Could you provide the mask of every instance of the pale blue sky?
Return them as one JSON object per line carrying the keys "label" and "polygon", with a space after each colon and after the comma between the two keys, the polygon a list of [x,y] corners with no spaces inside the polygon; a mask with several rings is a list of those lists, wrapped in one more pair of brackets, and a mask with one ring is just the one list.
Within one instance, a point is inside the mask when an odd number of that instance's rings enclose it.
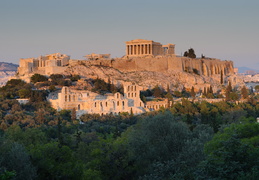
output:
{"label": "pale blue sky", "polygon": [[149,39],[163,44],[172,43],[176,44],[176,53],[180,55],[190,47],[194,48],[195,52],[199,57],[203,52],[204,56],[219,58],[223,60],[233,60],[236,67],[244,66],[259,69],[259,0],[253,0],[148,0],[39,0],[0,0],[0,61],[18,63],[20,58],[39,57],[37,56],[58,52],[70,55],[74,59],[83,59],[83,56],[90,53],[111,53],[111,57],[122,57],[125,53],[125,42],[134,39]]}

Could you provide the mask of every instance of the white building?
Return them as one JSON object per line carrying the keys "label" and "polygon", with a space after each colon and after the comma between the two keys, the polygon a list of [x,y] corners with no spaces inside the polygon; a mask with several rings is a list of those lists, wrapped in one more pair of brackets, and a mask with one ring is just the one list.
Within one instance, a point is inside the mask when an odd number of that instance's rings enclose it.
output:
{"label": "white building", "polygon": [[48,100],[51,104],[54,109],[60,110],[64,109],[69,110],[76,109],[77,117],[78,117],[85,113],[92,114],[96,113],[101,115],[110,114],[118,114],[122,112],[126,112],[136,114],[144,113],[146,110],[144,109],[145,105],[140,98],[140,88],[137,84],[126,82],[128,83],[124,83],[124,96],[118,92],[114,94],[110,93],[103,95],[98,94],[90,91],[82,90],[78,90],[72,89],[68,87],[63,87],[60,93],[52,93],[48,96]]}

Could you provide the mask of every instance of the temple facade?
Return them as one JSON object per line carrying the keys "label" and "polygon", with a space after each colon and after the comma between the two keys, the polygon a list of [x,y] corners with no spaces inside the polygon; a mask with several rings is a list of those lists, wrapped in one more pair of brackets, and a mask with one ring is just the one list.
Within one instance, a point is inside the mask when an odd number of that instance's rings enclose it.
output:
{"label": "temple facade", "polygon": [[161,43],[152,41],[152,40],[137,39],[135,40],[127,41],[126,44],[126,57],[131,57],[148,56],[167,55],[171,55],[175,54],[175,45],[173,44],[162,45]]}

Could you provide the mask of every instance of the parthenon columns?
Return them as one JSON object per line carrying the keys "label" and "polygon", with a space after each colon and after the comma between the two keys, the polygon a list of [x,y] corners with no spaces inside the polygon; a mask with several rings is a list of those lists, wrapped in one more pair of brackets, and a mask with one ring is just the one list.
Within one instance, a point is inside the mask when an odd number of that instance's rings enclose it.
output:
{"label": "parthenon columns", "polygon": [[151,44],[139,44],[137,45],[127,45],[126,50],[126,54],[129,55],[148,55],[152,54],[152,48]]}

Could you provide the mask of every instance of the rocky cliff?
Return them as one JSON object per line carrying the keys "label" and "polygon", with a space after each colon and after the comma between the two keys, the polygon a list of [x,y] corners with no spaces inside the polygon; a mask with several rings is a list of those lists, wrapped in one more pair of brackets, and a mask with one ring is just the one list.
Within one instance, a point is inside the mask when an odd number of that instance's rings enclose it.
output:
{"label": "rocky cliff", "polygon": [[[194,59],[183,57],[177,57],[173,55],[171,56],[159,56],[144,58],[139,57],[135,58],[124,58],[96,60],[70,60],[68,66],[61,66],[41,67],[41,71],[33,72],[29,74],[25,74],[19,77],[27,81],[29,81],[31,75],[35,73],[40,73],[44,75],[57,74],[57,73],[77,75],[78,74],[85,78],[100,78],[108,81],[108,79],[112,80],[115,84],[124,81],[129,81],[136,82],[144,88],[152,88],[157,85],[158,85],[166,89],[168,85],[173,90],[180,90],[184,87],[187,89],[194,87],[196,91],[203,90],[204,87],[212,86],[215,91],[222,88],[221,81],[222,76],[225,85],[231,80],[232,85],[238,84],[242,84],[242,81],[234,74],[233,61],[222,61],[218,59],[211,59],[207,58],[199,59]],[[50,72],[52,73],[45,73]]]}
{"label": "rocky cliff", "polygon": [[[215,91],[221,89],[220,78],[221,74],[214,74],[209,76],[201,75],[196,74],[192,72],[184,72],[171,70],[162,72],[157,71],[145,71],[147,70],[139,71],[121,71],[112,67],[100,65],[88,65],[80,63],[75,63],[72,65],[68,66],[64,72],[64,74],[68,75],[70,74],[74,75],[78,74],[84,78],[100,78],[106,80],[110,79],[114,84],[123,82],[124,81],[130,81],[138,83],[143,89],[152,88],[157,85],[166,89],[169,84],[170,89],[176,90],[180,90],[184,87],[187,89],[191,89],[192,85],[196,91],[201,90],[205,87],[209,87],[211,85]],[[233,85],[237,83],[243,83],[236,75],[232,74],[223,77],[226,84],[230,79]]]}

